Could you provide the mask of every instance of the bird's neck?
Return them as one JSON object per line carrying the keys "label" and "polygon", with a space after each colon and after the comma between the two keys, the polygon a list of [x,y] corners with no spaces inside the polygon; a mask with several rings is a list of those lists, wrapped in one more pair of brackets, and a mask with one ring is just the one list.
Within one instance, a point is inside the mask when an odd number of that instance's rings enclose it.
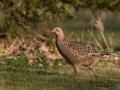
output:
{"label": "bird's neck", "polygon": [[61,40],[65,39],[64,35],[57,35],[57,39],[60,40]]}

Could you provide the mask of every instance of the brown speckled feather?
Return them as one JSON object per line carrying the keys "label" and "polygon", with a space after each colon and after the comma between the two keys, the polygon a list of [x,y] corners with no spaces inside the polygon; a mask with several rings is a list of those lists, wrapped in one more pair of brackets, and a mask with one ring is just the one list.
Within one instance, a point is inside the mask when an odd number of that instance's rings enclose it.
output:
{"label": "brown speckled feather", "polygon": [[66,42],[68,43],[68,48],[71,48],[79,53],[79,55],[87,56],[94,55],[98,55],[96,56],[101,55],[107,54],[103,51],[99,50],[99,49],[84,43],[75,41],[70,41]]}
{"label": "brown speckled feather", "polygon": [[[100,55],[101,56],[102,51],[98,50],[100,49],[94,48],[92,46],[82,43],[74,41],[70,41],[64,38],[62,41],[57,39],[56,44],[58,49],[61,54],[70,64],[74,64],[77,63],[79,65],[86,65],[86,63],[91,63],[89,64],[87,65],[90,65],[91,64],[93,57],[94,58],[97,56],[98,59]],[[92,49],[96,50],[97,52],[98,53],[93,52]]]}

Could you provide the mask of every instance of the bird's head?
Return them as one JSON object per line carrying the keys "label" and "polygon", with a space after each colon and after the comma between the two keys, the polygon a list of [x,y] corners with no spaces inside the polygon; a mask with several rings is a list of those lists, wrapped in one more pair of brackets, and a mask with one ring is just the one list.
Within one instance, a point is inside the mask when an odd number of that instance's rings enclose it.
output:
{"label": "bird's head", "polygon": [[60,38],[64,37],[64,35],[62,29],[58,27],[55,27],[51,32],[55,33],[57,36],[58,37],[62,37]]}

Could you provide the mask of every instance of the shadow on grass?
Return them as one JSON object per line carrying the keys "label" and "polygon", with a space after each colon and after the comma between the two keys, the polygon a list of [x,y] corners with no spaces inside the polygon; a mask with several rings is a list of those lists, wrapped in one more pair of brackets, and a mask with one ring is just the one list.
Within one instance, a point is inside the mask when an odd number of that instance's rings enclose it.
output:
{"label": "shadow on grass", "polygon": [[[40,69],[19,69],[15,68],[17,69],[13,68],[7,68],[5,69],[0,69],[0,71],[4,71],[16,73],[18,72],[27,73],[25,72],[29,73],[33,73],[34,74],[35,73],[36,74],[49,75],[59,75],[57,76],[62,75],[64,74],[58,73],[60,72],[46,70]],[[68,75],[66,74],[65,74],[63,75]]]}
{"label": "shadow on grass", "polygon": [[[43,89],[50,90],[58,90],[56,89],[63,90],[81,90],[97,90],[95,89],[104,90],[102,89],[110,90],[108,89],[114,90],[118,88],[119,86],[116,85],[117,81],[116,81],[118,78],[115,79],[108,76],[104,77],[100,77],[96,78],[94,76],[90,75],[87,76],[87,77],[83,75],[82,76],[78,75],[76,76],[65,73],[62,74],[57,71],[52,71],[48,69],[39,69],[19,68],[20,69],[13,67],[15,68],[9,67],[10,68],[6,68],[0,69],[0,75],[4,77],[0,79],[4,79],[5,80],[4,85],[8,86],[13,87],[16,85],[16,87],[23,87],[23,89],[26,90],[24,88],[29,87],[35,90]],[[88,72],[84,73],[87,74],[87,73]],[[36,87],[37,89],[34,88]]]}

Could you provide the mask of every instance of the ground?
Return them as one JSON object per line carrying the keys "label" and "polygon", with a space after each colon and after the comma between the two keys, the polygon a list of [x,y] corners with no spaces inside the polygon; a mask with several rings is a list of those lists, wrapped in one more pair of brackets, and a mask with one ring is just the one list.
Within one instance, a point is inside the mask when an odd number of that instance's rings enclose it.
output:
{"label": "ground", "polygon": [[46,67],[40,67],[42,68],[35,66],[29,66],[22,63],[22,64],[18,66],[18,64],[14,62],[8,62],[7,66],[3,63],[1,63],[0,68],[0,90],[39,90],[98,90],[96,89],[103,90],[110,90],[108,89],[115,90],[119,90],[120,88],[120,66],[118,65],[114,66],[112,63],[100,61],[96,66],[95,64],[95,69],[96,69],[99,76],[98,78],[95,78],[92,72],[90,71],[85,67],[80,67],[81,72],[77,75],[75,75],[73,68],[69,65],[68,64],[56,65],[49,65]]}

